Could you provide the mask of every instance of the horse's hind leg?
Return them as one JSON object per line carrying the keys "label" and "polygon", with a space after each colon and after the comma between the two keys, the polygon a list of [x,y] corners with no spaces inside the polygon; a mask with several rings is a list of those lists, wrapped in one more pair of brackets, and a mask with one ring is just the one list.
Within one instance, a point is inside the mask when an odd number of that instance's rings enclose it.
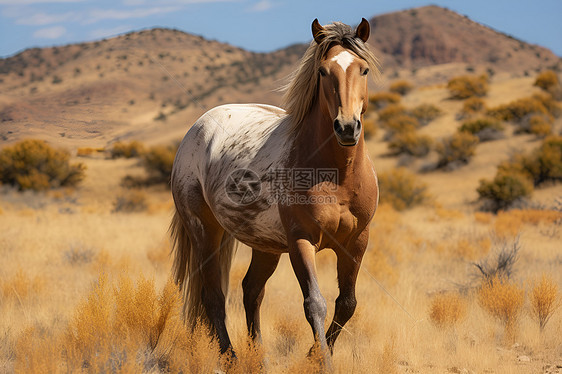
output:
{"label": "horse's hind leg", "polygon": [[[201,293],[197,295],[203,310],[197,313],[206,312],[202,316],[204,321],[206,316],[212,332],[218,337],[221,353],[232,351],[232,345],[226,327],[225,295],[223,291],[223,278],[229,274],[221,274],[221,252],[227,249],[223,247],[223,235],[228,235],[217,221],[210,209],[202,198],[197,200],[196,205],[192,194],[190,201],[189,213],[184,221],[190,234],[194,263],[193,272],[189,274],[190,282],[199,283],[199,288],[191,291]],[[194,309],[201,309],[197,305]],[[191,323],[197,322],[192,319]]]}
{"label": "horse's hind leg", "polygon": [[327,343],[332,354],[335,342],[343,327],[353,315],[356,307],[355,286],[363,255],[367,246],[368,236],[368,228],[366,228],[352,244],[347,248],[341,248],[336,251],[337,255],[337,264],[338,282],[340,293],[336,301],[334,317],[332,322],[326,334]]}
{"label": "horse's hind leg", "polygon": [[244,294],[243,298],[246,315],[247,326],[250,337],[255,341],[261,342],[260,315],[260,307],[264,297],[266,283],[277,267],[281,255],[265,252],[263,252],[253,249],[251,263],[242,283]]}

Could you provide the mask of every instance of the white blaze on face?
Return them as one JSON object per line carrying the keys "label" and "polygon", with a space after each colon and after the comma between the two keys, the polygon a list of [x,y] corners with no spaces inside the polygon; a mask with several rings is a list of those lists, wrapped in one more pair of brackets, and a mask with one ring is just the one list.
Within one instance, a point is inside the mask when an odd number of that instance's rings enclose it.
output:
{"label": "white blaze on face", "polygon": [[346,51],[343,51],[331,59],[336,62],[340,65],[344,72],[346,71],[346,70],[353,61],[354,57],[350,52]]}

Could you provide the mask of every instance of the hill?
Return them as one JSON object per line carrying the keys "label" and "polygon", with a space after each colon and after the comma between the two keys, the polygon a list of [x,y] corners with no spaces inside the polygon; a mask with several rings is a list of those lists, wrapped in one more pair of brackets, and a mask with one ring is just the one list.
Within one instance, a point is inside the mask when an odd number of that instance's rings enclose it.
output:
{"label": "hill", "polygon": [[0,136],[5,142],[31,136],[56,141],[60,139],[69,145],[92,144],[101,146],[112,141],[133,136],[154,142],[165,141],[168,136],[176,136],[186,131],[186,124],[211,107],[226,102],[260,101],[275,104],[279,95],[273,91],[278,85],[277,81],[289,73],[288,68],[302,56],[302,47],[291,47],[272,53],[254,53],[175,30],[165,29],[152,29],[128,34],[105,40],[59,47],[30,49],[10,58],[0,60],[0,121],[3,125]]}
{"label": "hill", "polygon": [[546,68],[561,67],[560,58],[546,48],[527,43],[478,23],[453,11],[437,6],[426,6],[418,8],[395,12],[374,17],[370,20],[372,36],[370,42],[382,57],[385,70],[400,68],[412,69],[448,63],[464,63],[488,67],[496,71],[504,71],[514,73],[528,73]]}
{"label": "hill", "polygon": [[[233,102],[255,102],[279,104],[281,95],[277,90],[305,50],[306,44],[296,45],[269,53],[255,53],[176,30],[164,29],[149,29],[98,41],[48,48],[34,48],[0,61],[0,140],[5,144],[29,137],[40,138],[71,147],[86,146],[105,146],[119,139],[136,139],[151,143],[169,142],[182,136],[192,122],[206,110],[219,104]],[[399,76],[411,80],[417,85],[441,83],[450,76],[475,70],[519,76],[532,74],[547,67],[560,68],[560,59],[547,49],[525,43],[481,25],[444,8],[430,6],[377,16],[371,19],[372,31],[371,43],[382,59],[384,77],[373,89],[384,87],[388,80]]]}

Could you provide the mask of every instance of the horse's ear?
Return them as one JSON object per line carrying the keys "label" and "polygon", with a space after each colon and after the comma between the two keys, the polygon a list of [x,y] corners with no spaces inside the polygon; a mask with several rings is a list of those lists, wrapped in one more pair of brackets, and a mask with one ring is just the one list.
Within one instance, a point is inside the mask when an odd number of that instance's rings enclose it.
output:
{"label": "horse's ear", "polygon": [[325,30],[320,24],[318,20],[319,19],[315,19],[312,24],[312,32],[314,40],[319,44],[321,43],[325,36],[324,32]]}
{"label": "horse's ear", "polygon": [[368,39],[370,34],[370,25],[368,21],[364,18],[362,18],[362,20],[356,30],[356,36],[364,42],[367,42]]}

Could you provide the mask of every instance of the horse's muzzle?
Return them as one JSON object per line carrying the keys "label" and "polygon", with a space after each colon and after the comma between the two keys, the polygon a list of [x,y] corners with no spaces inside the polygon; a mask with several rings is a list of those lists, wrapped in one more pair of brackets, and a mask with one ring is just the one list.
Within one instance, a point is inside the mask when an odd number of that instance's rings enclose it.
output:
{"label": "horse's muzzle", "polygon": [[343,123],[339,120],[337,118],[334,122],[334,132],[339,144],[343,146],[355,146],[359,140],[361,132],[361,120],[354,120],[349,122]]}

